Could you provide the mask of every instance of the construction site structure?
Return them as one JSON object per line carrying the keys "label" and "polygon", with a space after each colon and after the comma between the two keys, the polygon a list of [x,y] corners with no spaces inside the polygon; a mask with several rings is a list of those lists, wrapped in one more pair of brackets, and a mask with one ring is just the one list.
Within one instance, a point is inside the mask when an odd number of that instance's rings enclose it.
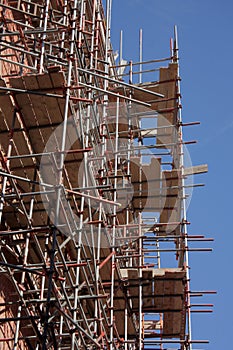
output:
{"label": "construction site structure", "polygon": [[[206,241],[203,236],[191,236],[188,232],[189,223],[186,216],[189,188],[196,186],[185,181],[195,174],[207,172],[206,165],[186,167],[184,160],[186,149],[182,134],[182,127],[198,123],[182,123],[177,28],[167,58],[142,61],[142,31],[140,31],[140,62],[124,61],[121,48],[116,62],[110,39],[112,2],[107,0],[104,9],[101,0],[1,0],[0,63],[0,315],[0,349],[64,350],[69,349],[122,349],[126,350],[147,349],[192,349],[193,344],[206,342],[193,339],[191,332],[191,314],[199,304],[192,304],[190,299],[206,293],[191,291],[189,272],[189,251],[208,251],[208,248],[189,248],[189,241]],[[153,77],[152,82],[145,82],[146,73]]]}

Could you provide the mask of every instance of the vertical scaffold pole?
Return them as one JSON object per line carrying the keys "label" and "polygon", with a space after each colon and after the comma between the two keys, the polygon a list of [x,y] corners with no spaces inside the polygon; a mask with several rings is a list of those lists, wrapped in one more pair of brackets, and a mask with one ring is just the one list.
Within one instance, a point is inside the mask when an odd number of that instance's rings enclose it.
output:
{"label": "vertical scaffold pole", "polygon": [[123,64],[122,63],[123,55],[123,30],[121,30],[120,33],[120,37],[119,52],[119,65]]}
{"label": "vertical scaffold pole", "polygon": [[[138,296],[139,300],[139,349],[143,349],[143,335],[142,331],[143,331],[142,327],[143,323],[142,302],[142,272],[143,260],[142,253],[143,255],[142,244],[142,239],[140,239],[138,240],[139,248],[139,298]],[[138,221],[139,219],[138,233],[139,237],[141,237],[142,215],[141,211],[140,213],[139,211]]]}
{"label": "vertical scaffold pole", "polygon": [[[190,290],[189,286],[190,282],[189,263],[189,253],[187,247],[188,247],[187,230],[187,216],[185,187],[184,172],[184,154],[183,143],[182,126],[179,127],[180,147],[180,162],[181,178],[182,186],[181,184],[182,192],[182,212],[183,216],[182,233],[183,238],[184,236],[185,250],[185,254],[186,274],[188,294],[187,295],[188,309],[187,307],[188,321],[187,325],[188,329],[188,345],[187,349],[192,350],[192,342],[191,344],[192,336],[191,320],[190,301]],[[174,60],[178,65],[177,73],[179,78],[179,55],[178,40],[178,36],[177,25],[174,28]],[[182,118],[181,102],[180,85],[180,79],[177,80],[177,84],[178,106],[179,106],[178,111],[178,120],[181,126]]]}
{"label": "vertical scaffold pole", "polygon": [[[114,281],[115,267],[115,229],[113,226],[112,237],[112,243],[111,272],[111,280],[110,303],[110,350],[113,350],[115,346],[114,345],[114,289],[115,285]],[[112,0],[107,0],[106,3],[106,26],[105,49],[105,73],[107,77],[109,74],[109,60],[110,38],[111,18],[111,14]],[[103,118],[103,123],[105,123],[106,119],[107,110],[106,110],[108,102],[108,95],[107,93],[104,95]],[[106,78],[104,81],[104,90],[107,92],[108,84],[108,82]],[[104,130],[102,130],[103,134],[103,137],[104,135]],[[102,141],[106,142],[106,139],[104,136],[105,140]]]}
{"label": "vertical scaffold pole", "polygon": [[[69,113],[70,92],[70,88],[72,76],[73,59],[75,44],[76,21],[77,11],[77,0],[75,0],[73,6],[73,12],[71,18],[71,29],[70,52],[70,56],[68,62],[67,88],[66,90],[65,101],[64,113],[62,135],[61,139],[60,154],[60,159],[58,173],[58,187],[56,188],[57,198],[56,206],[55,211],[55,226],[52,230],[52,247],[50,259],[50,265],[48,287],[47,301],[46,314],[46,318],[43,335],[43,345],[42,349],[45,350],[47,346],[48,321],[50,302],[52,287],[52,277],[54,266],[54,260],[56,245],[56,228],[59,224],[60,204],[63,179],[63,171],[65,155],[65,150],[67,134],[67,125]],[[45,20],[44,29],[45,31],[47,27],[47,22]],[[46,1],[46,8],[48,12],[47,6],[48,8],[49,1]],[[40,66],[41,70],[43,66],[43,57]]]}
{"label": "vertical scaffold pole", "polygon": [[48,16],[49,6],[50,0],[46,0],[46,2],[44,10],[44,20],[43,31],[41,47],[41,53],[40,60],[39,73],[41,74],[44,70],[45,52],[45,41],[47,34],[46,34],[48,23]]}
{"label": "vertical scaffold pole", "polygon": [[139,82],[141,85],[142,81],[142,63],[141,63],[143,60],[143,33],[142,29],[140,29],[139,34],[139,63],[140,61],[139,68]]}

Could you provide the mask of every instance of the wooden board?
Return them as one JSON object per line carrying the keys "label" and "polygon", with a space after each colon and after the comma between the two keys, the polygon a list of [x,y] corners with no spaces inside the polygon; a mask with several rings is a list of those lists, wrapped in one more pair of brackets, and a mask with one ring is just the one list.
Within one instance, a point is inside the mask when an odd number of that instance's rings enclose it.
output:
{"label": "wooden board", "polygon": [[[136,269],[129,269],[128,272],[128,276],[129,280],[132,280],[132,286],[129,285],[129,295],[135,297],[135,296],[137,297],[139,293],[139,286],[137,282],[139,276],[138,275],[138,270]],[[132,298],[132,308],[134,309],[138,309],[139,305],[139,301],[138,298]]]}
{"label": "wooden board", "polygon": [[153,298],[152,296],[153,292],[152,283],[153,285],[152,276],[153,275],[152,270],[144,270],[143,272],[142,270],[143,285],[142,289],[143,299],[143,307],[151,307],[153,302]]}
{"label": "wooden board", "polygon": [[133,205],[136,210],[143,209],[147,211],[159,211],[163,206],[161,194],[161,159],[159,158],[152,157],[150,164],[144,164],[140,165],[140,157],[132,157],[130,163],[131,181],[133,185],[134,191],[133,201]]}
{"label": "wooden board", "polygon": [[[176,169],[169,171],[163,171],[164,178],[163,183],[163,195],[166,196],[164,207],[160,215],[160,223],[173,223],[180,222],[180,196],[179,187],[180,185],[179,174]],[[178,224],[168,224],[170,225],[165,225],[160,228],[162,233],[170,233],[176,230]]]}

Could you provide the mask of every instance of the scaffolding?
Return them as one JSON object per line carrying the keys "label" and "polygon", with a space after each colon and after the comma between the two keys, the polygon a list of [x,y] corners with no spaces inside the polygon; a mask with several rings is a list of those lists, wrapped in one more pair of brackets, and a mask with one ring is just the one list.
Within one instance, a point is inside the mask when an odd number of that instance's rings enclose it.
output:
{"label": "scaffolding", "polygon": [[[190,188],[199,186],[185,181],[194,174],[207,172],[207,165],[186,167],[184,160],[186,149],[183,138],[182,127],[196,124],[182,122],[177,29],[171,44],[171,51],[167,58],[142,61],[142,31],[140,31],[140,62],[125,61],[122,57],[122,32],[119,59],[116,63],[110,40],[111,20],[111,0],[107,0],[105,11],[100,0],[1,0],[0,65],[0,234],[0,273],[1,277],[0,296],[0,349],[59,349],[122,349],[127,350],[148,349],[192,349],[193,344],[207,342],[191,338],[191,312],[208,311],[194,308],[204,304],[192,304],[190,299],[208,292],[195,292],[190,289],[189,251],[209,251],[209,248],[189,248],[189,241],[209,241],[203,236],[189,236],[186,208]],[[153,73],[157,80],[144,83],[144,76]]]}

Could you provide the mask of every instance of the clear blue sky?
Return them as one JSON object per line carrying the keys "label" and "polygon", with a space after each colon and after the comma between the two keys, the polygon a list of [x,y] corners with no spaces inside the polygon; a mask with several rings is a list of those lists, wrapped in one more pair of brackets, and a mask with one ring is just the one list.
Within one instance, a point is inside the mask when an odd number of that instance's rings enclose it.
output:
{"label": "clear blue sky", "polygon": [[189,147],[194,165],[208,163],[209,167],[209,174],[200,176],[196,175],[195,182],[205,182],[206,187],[195,189],[187,217],[192,223],[190,227],[190,234],[202,234],[215,239],[215,243],[195,244],[204,247],[214,246],[213,253],[192,253],[191,258],[192,290],[217,290],[219,294],[202,299],[197,299],[196,302],[215,303],[213,314],[194,314],[193,321],[193,338],[198,339],[209,339],[211,344],[194,346],[194,349],[206,349],[217,350],[231,347],[231,338],[233,330],[233,299],[232,295],[233,285],[233,256],[232,201],[233,197],[232,182],[233,167],[232,163],[233,139],[233,83],[233,2],[229,0],[216,1],[206,0],[113,0],[112,33],[112,40],[114,49],[118,49],[120,28],[124,30],[124,58],[138,60],[138,34],[139,28],[143,28],[144,46],[143,50],[144,60],[169,56],[169,41],[173,33],[173,25],[177,23],[179,32],[180,64],[182,83],[182,91],[183,117],[184,121],[202,121],[200,126],[186,127],[184,136],[186,140],[198,139],[198,144]]}

